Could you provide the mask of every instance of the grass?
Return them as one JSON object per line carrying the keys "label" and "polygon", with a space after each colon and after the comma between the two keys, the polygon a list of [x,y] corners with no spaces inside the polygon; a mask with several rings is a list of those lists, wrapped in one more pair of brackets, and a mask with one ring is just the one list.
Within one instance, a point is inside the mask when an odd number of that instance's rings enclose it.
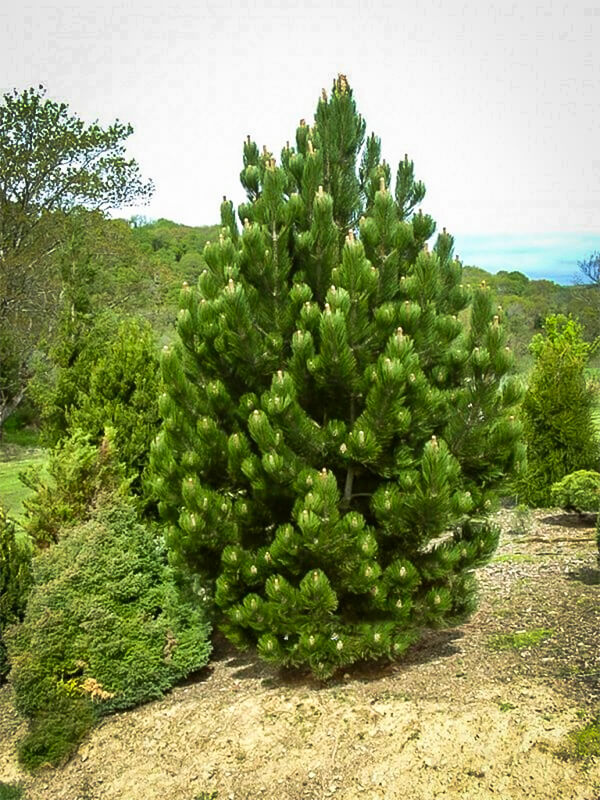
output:
{"label": "grass", "polygon": [[[580,728],[570,732],[565,746],[558,750],[557,755],[564,759],[576,760],[582,762],[584,767],[589,766],[591,761],[600,757],[600,716],[597,716],[585,725]],[[587,716],[585,713],[578,712],[577,717]]]}
{"label": "grass", "polygon": [[20,800],[24,799],[24,790],[19,784],[8,784],[0,781],[0,800]]}
{"label": "grass", "polygon": [[39,433],[36,429],[28,428],[11,429],[5,427],[3,432],[2,443],[3,446],[13,446],[25,448],[35,448],[39,447]]}
{"label": "grass", "polygon": [[[0,449],[0,503],[11,516],[18,518],[23,512],[23,500],[29,495],[30,490],[22,484],[18,477],[20,472],[33,465],[45,464],[46,454],[42,451],[32,454],[24,449],[11,447],[8,451],[4,444]],[[11,456],[9,460],[2,460],[9,452]]]}
{"label": "grass", "polygon": [[600,716],[599,716],[580,729],[575,731],[571,732],[570,737],[573,745],[575,758],[586,761],[593,757],[600,757]]}
{"label": "grass", "polygon": [[488,640],[488,646],[493,650],[520,650],[534,647],[553,635],[554,630],[538,628],[527,631],[522,631],[514,633],[498,634],[491,636]]}
{"label": "grass", "polygon": [[513,704],[509,702],[501,702],[500,701],[499,706],[500,711],[505,712],[516,709],[518,707]]}

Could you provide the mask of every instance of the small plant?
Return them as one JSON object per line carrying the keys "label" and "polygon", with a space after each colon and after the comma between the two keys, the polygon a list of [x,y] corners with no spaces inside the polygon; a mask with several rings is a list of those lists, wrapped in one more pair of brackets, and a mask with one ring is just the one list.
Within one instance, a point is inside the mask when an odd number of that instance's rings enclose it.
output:
{"label": "small plant", "polygon": [[600,509],[600,473],[592,470],[579,470],[566,476],[561,480],[553,484],[551,489],[552,501],[558,506],[564,509],[576,511],[580,513],[586,512],[597,513]]}
{"label": "small plant", "polygon": [[488,643],[489,647],[494,650],[520,650],[534,647],[553,635],[554,631],[549,629],[543,629],[539,628],[528,631],[522,631],[514,633],[502,634],[495,635],[489,638]]}
{"label": "small plant", "polygon": [[588,763],[592,758],[600,758],[600,716],[597,716],[581,728],[571,732],[569,735],[569,746],[565,755],[585,763]]}
{"label": "small plant", "polygon": [[518,707],[509,702],[500,702],[499,704],[499,708],[501,712],[505,712],[513,710],[517,708]]}

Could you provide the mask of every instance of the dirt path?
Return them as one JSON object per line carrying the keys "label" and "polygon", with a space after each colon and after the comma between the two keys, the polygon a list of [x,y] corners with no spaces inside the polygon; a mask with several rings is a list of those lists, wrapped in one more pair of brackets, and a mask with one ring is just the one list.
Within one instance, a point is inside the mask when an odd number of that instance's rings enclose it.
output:
{"label": "dirt path", "polygon": [[282,676],[251,656],[239,656],[221,643],[212,664],[195,682],[179,687],[161,701],[105,719],[61,770],[47,770],[34,778],[19,772],[14,745],[24,725],[12,709],[9,689],[0,691],[0,781],[23,780],[29,800],[265,800],[356,800],[522,800],[600,800],[600,759],[573,759],[570,732],[583,726],[587,714],[600,710],[600,589],[593,529],[541,511],[523,522],[507,512],[500,515],[504,532],[496,559],[480,572],[481,607],[470,622],[455,630],[430,633],[401,664],[353,669],[325,688],[299,677]]}

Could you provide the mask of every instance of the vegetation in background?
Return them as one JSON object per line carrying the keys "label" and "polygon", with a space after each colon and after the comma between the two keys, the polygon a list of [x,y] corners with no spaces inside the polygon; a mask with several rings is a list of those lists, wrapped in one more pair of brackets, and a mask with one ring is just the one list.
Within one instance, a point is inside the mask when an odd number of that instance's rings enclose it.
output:
{"label": "vegetation in background", "polygon": [[24,484],[21,479],[22,473],[38,468],[43,476],[47,457],[43,451],[38,451],[34,453],[24,453],[19,445],[12,446],[4,445],[0,458],[0,502],[10,516],[17,520],[21,518],[24,512],[24,503],[31,493],[30,488]]}
{"label": "vegetation in background", "polygon": [[131,126],[117,121],[104,130],[97,122],[88,125],[69,111],[68,106],[46,98],[44,87],[4,94],[0,106],[0,175],[3,181],[0,196],[0,361],[0,428],[24,397],[31,368],[31,357],[40,340],[50,331],[61,299],[63,284],[61,253],[78,228],[77,221],[88,211],[102,211],[141,201],[150,196],[153,185],[142,180],[137,162],[125,158],[125,142],[132,132]]}
{"label": "vegetation in background", "polygon": [[597,470],[600,458],[600,446],[593,418],[594,396],[586,380],[585,369],[595,346],[584,341],[582,326],[575,320],[561,315],[549,316],[544,325],[544,332],[535,336],[531,344],[535,364],[522,405],[522,414],[527,452],[527,468],[516,484],[519,500],[533,506],[547,506],[552,504],[551,486],[565,476],[578,470]]}
{"label": "vegetation in background", "polygon": [[591,318],[587,286],[563,286],[546,279],[532,280],[520,272],[501,270],[494,274],[473,266],[465,266],[463,272],[463,280],[466,285],[477,286],[483,281],[490,287],[496,301],[501,307],[508,342],[515,354],[517,366],[522,373],[529,372],[534,359],[528,348],[533,336],[541,332],[546,317],[560,313],[570,314],[584,325],[584,337],[586,341],[592,341],[600,334],[596,321]]}
{"label": "vegetation in background", "polygon": [[578,262],[580,281],[575,288],[575,292],[579,305],[577,316],[586,329],[588,337],[600,338],[600,252],[592,252],[586,259]]}
{"label": "vegetation in background", "polygon": [[193,608],[181,596],[166,565],[164,548],[155,530],[139,523],[132,507],[124,502],[116,503],[112,500],[94,511],[88,522],[62,530],[58,543],[37,553],[33,560],[33,581],[23,622],[6,632],[11,662],[11,678],[18,710],[30,720],[30,731],[20,745],[20,758],[27,767],[34,769],[45,763],[57,764],[69,754],[99,716],[159,697],[177,681],[206,664],[210,650],[205,610],[197,605]]}
{"label": "vegetation in background", "polygon": [[[196,289],[184,287],[177,327],[180,341],[163,355],[163,430],[153,451],[154,489],[171,528],[170,543],[175,558],[195,575],[216,579],[216,600],[226,635],[240,646],[256,644],[260,656],[277,664],[305,666],[321,677],[358,660],[400,656],[424,627],[452,624],[472,611],[476,594],[471,568],[490,557],[498,532],[486,519],[500,485],[519,459],[520,426],[513,413],[520,396],[519,382],[509,376],[512,360],[488,289],[466,292],[450,234],[441,232],[431,253],[425,245],[436,229],[433,219],[417,210],[426,192],[407,157],[398,167],[395,186],[375,135],[364,140],[365,126],[342,75],[318,105],[314,127],[299,124],[295,148],[284,147],[279,168],[271,154],[247,140],[241,178],[249,199],[238,210],[244,226],[239,232],[230,202],[222,203],[223,235],[205,250],[206,267]],[[470,327],[458,316],[470,307]],[[453,537],[435,542],[448,529]]]}
{"label": "vegetation in background", "polygon": [[107,430],[111,430],[111,440],[126,471],[138,489],[147,462],[150,442],[156,435],[158,427],[158,357],[153,333],[148,323],[133,316],[120,321],[112,315],[100,315],[89,329],[79,336],[66,336],[50,351],[50,358],[39,367],[31,390],[40,410],[43,444],[54,446],[78,431],[88,436],[91,443],[100,444]]}

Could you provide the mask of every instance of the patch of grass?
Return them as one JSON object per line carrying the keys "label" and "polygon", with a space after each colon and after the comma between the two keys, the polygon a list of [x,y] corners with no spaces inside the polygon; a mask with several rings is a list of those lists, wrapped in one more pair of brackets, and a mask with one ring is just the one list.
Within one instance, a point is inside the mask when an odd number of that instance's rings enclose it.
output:
{"label": "patch of grass", "polygon": [[585,766],[593,759],[600,758],[600,716],[597,716],[584,726],[571,732],[568,736],[568,741],[567,746],[559,753],[563,757],[582,762]]}
{"label": "patch of grass", "polygon": [[493,650],[519,650],[526,649],[537,646],[543,641],[553,635],[554,631],[550,629],[545,629],[540,628],[527,631],[522,631],[514,633],[498,634],[491,636],[488,640],[488,646]]}
{"label": "patch of grass", "polygon": [[500,701],[499,706],[500,711],[505,712],[516,709],[518,707],[513,704],[509,702],[501,702]]}
{"label": "patch of grass", "polygon": [[35,448],[39,447],[39,440],[40,436],[39,431],[32,428],[21,428],[12,430],[5,428],[2,441],[4,445],[8,446],[11,445],[26,448]]}
{"label": "patch of grass", "polygon": [[8,784],[0,781],[0,800],[24,800],[24,788],[18,784]]}
{"label": "patch of grass", "polygon": [[17,518],[21,516],[23,511],[23,501],[31,494],[31,490],[22,484],[18,477],[20,473],[29,467],[35,465],[44,464],[47,458],[46,454],[41,451],[34,455],[25,455],[7,460],[0,460],[0,502],[10,516]]}

